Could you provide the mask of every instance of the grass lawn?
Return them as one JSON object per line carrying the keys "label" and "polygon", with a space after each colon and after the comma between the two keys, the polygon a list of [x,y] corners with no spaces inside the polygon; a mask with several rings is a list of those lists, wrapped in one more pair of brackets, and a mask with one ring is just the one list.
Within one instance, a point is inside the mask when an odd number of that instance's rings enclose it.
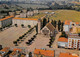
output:
{"label": "grass lawn", "polygon": [[41,13],[39,14],[28,18],[38,19],[46,15],[47,14]]}
{"label": "grass lawn", "polygon": [[80,12],[72,10],[58,10],[54,11],[56,13],[48,18],[51,18],[49,19],[60,20],[65,21],[66,20],[70,20],[80,22]]}

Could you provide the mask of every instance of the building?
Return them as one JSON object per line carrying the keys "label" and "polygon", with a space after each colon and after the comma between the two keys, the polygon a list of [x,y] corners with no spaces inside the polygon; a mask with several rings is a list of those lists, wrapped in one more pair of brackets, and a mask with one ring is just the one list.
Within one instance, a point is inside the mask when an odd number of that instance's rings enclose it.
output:
{"label": "building", "polygon": [[65,32],[69,32],[71,27],[70,26],[70,22],[73,22],[70,20],[66,20],[64,23],[63,29]]}
{"label": "building", "polygon": [[64,37],[60,37],[58,40],[58,47],[60,47],[67,48],[68,46],[68,39]]}
{"label": "building", "polygon": [[32,11],[28,11],[27,13],[27,17],[33,16],[34,14],[34,12]]}
{"label": "building", "polygon": [[21,12],[22,11],[16,11],[16,13],[18,16]]}
{"label": "building", "polygon": [[33,10],[34,14],[38,14],[40,12],[37,10]]}
{"label": "building", "polygon": [[72,54],[68,53],[60,53],[59,57],[80,57],[76,54]]}
{"label": "building", "polygon": [[5,56],[3,55],[5,55],[9,52],[10,48],[8,47],[6,47],[1,50],[0,51],[0,56],[3,57]]}
{"label": "building", "polygon": [[27,13],[20,13],[20,18],[26,18],[27,17]]}
{"label": "building", "polygon": [[56,28],[50,23],[47,23],[46,26],[44,26],[41,30],[41,34],[51,36],[55,36],[57,32]]}
{"label": "building", "polygon": [[12,16],[13,15],[14,17],[15,13],[16,12],[9,12],[9,15]]}
{"label": "building", "polygon": [[77,34],[70,34],[68,37],[68,48],[75,49],[80,49],[80,36]]}
{"label": "building", "polygon": [[45,57],[54,57],[54,51],[52,50],[45,50],[39,49],[35,49],[34,52],[34,56],[32,57],[42,57],[40,56]]}
{"label": "building", "polygon": [[22,10],[23,13],[27,13],[27,10],[25,9]]}
{"label": "building", "polygon": [[38,19],[25,18],[13,18],[13,25],[17,24],[17,26],[21,26],[22,24],[26,27],[29,25],[31,25],[32,28],[33,26],[37,25]]}
{"label": "building", "polygon": [[15,16],[7,16],[7,17],[0,19],[0,28],[3,28],[12,24],[12,18]]}

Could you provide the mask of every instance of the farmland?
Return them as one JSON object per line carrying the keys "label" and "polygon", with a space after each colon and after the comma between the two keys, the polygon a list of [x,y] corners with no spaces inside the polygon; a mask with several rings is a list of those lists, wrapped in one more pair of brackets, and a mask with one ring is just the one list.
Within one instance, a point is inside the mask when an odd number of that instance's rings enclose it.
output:
{"label": "farmland", "polygon": [[49,17],[50,19],[59,20],[65,21],[66,20],[71,20],[77,22],[75,21],[80,22],[80,12],[72,10],[56,10],[55,12],[54,10],[55,14]]}
{"label": "farmland", "polygon": [[77,22],[80,22],[80,12],[72,10],[43,10],[39,12],[41,13],[32,17],[29,18],[39,18],[47,14],[44,14],[44,12],[51,12],[49,13],[54,12],[56,13],[54,14],[49,16],[50,19],[57,20],[63,20],[61,21],[70,20]]}

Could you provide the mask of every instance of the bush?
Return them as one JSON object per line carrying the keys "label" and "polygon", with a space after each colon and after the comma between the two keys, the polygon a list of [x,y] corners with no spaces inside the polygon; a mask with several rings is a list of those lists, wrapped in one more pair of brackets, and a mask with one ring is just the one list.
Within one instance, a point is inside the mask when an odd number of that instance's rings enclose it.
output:
{"label": "bush", "polygon": [[28,28],[31,28],[31,25],[28,25]]}

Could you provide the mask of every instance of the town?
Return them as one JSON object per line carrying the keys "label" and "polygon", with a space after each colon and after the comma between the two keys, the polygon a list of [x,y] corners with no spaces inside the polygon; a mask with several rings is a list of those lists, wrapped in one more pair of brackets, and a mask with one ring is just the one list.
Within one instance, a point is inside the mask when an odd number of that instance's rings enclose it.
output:
{"label": "town", "polygon": [[[75,18],[79,18],[80,18],[79,12],[74,10],[40,10],[38,8],[34,9],[30,8],[26,9],[19,6],[13,6],[12,8],[20,7],[16,10],[8,11],[3,10],[5,11],[0,11],[0,57],[80,57],[80,23],[79,19],[77,21]],[[74,20],[71,18],[71,14],[65,14],[67,13],[65,12],[69,13],[69,11],[73,12],[72,18],[73,17],[76,20]],[[7,4],[1,4],[0,6],[3,7],[3,5],[6,9],[8,6]],[[79,14],[74,17],[73,14],[74,16],[75,15],[74,12],[78,13],[76,14]],[[62,17],[67,18],[65,19],[59,19]],[[62,16],[60,16],[64,11],[65,11]],[[58,17],[58,16],[59,14],[59,18],[56,17]],[[70,18],[72,19],[67,19]]]}

